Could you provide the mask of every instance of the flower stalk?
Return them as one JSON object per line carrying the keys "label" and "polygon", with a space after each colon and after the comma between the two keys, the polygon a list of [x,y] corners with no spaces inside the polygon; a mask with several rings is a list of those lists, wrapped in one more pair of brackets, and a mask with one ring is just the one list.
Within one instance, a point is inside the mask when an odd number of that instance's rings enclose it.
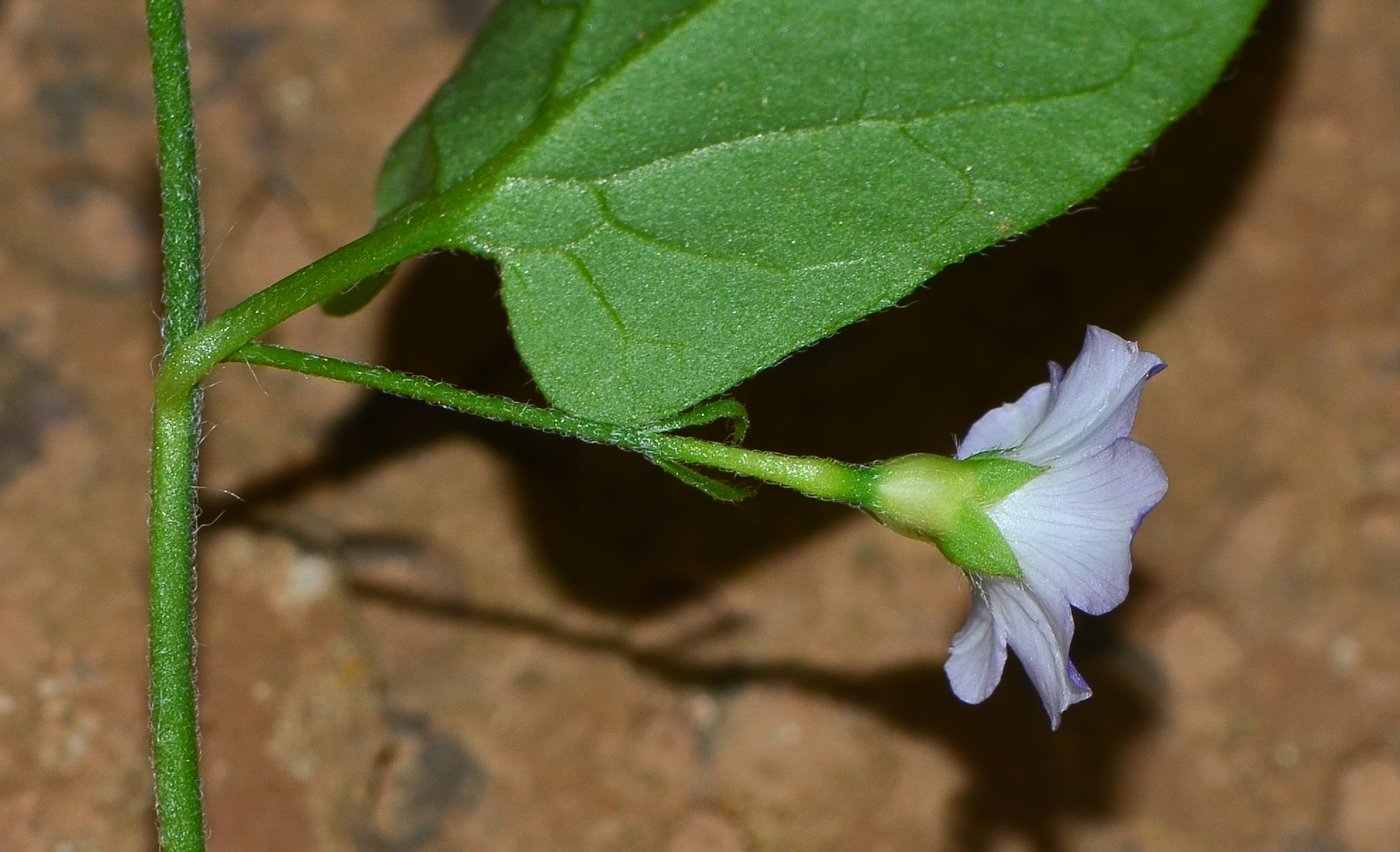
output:
{"label": "flower stalk", "polygon": [[352,362],[265,344],[247,344],[231,355],[228,360],[278,368],[364,386],[454,410],[592,442],[612,445],[660,460],[705,466],[783,486],[819,499],[859,504],[869,489],[870,469],[820,458],[771,453],[648,429],[601,423],[554,410],[460,389],[446,384],[372,365]]}

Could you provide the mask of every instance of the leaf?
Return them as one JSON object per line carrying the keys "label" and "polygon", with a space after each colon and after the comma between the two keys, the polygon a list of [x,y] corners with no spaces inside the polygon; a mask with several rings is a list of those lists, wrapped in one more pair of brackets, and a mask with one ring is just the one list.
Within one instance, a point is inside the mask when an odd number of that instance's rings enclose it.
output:
{"label": "leaf", "polygon": [[681,412],[862,316],[890,306],[945,265],[1052,218],[1097,191],[1206,91],[1252,24],[1258,0],[505,0],[467,58],[391,152],[380,181],[379,216],[426,204],[457,222],[453,245],[497,260],[515,341],[541,389],[555,406],[595,420],[638,425]]}

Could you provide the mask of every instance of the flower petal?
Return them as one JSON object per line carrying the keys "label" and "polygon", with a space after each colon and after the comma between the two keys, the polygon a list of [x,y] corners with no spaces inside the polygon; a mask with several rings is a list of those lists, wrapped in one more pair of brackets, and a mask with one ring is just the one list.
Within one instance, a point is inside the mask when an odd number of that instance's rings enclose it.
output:
{"label": "flower petal", "polygon": [[1120,605],[1127,593],[1131,568],[1130,543],[1141,517],[1161,500],[1167,490],[1167,476],[1152,450],[1130,439],[1120,438],[1098,453],[1073,464],[1052,467],[990,508],[987,513],[1005,537],[1029,585],[1043,596],[1053,594],[1064,598],[1073,606],[1095,616]]}
{"label": "flower petal", "polygon": [[957,448],[955,458],[964,459],[989,450],[1008,450],[1019,445],[1044,418],[1051,398],[1051,383],[1042,383],[1031,388],[1016,402],[1004,404],[989,411],[975,422]]}
{"label": "flower petal", "polygon": [[984,580],[982,587],[994,621],[1034,685],[1050,718],[1052,730],[1058,728],[1063,711],[1070,705],[1090,697],[1091,691],[1067,659],[1074,630],[1072,615],[1067,601],[1055,595],[1042,595],[1033,587],[1010,578],[994,577]]}
{"label": "flower petal", "polygon": [[991,611],[980,589],[980,581],[974,578],[974,593],[966,622],[954,637],[945,667],[954,694],[963,701],[972,704],[979,703],[989,697],[1000,681],[1006,660],[1007,648],[1004,632],[998,630]]}
{"label": "flower petal", "polygon": [[1090,326],[1081,352],[1065,374],[1062,382],[1055,383],[1044,416],[1010,454],[1014,458],[1040,465],[1065,464],[1091,455],[1130,433],[1144,382],[1165,366],[1155,354],[1140,351],[1137,345],[1101,328]]}

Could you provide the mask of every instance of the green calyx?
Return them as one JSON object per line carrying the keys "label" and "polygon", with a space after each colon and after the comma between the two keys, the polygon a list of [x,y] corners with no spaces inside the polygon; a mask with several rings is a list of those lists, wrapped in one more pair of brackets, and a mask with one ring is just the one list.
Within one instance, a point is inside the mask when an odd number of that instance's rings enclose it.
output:
{"label": "green calyx", "polygon": [[1046,469],[989,452],[963,460],[927,454],[911,454],[877,464],[868,469],[869,479],[859,505],[891,529],[898,533],[934,544],[951,561],[969,572],[1022,578],[1021,567],[1002,534],[986,510],[1042,473]]}

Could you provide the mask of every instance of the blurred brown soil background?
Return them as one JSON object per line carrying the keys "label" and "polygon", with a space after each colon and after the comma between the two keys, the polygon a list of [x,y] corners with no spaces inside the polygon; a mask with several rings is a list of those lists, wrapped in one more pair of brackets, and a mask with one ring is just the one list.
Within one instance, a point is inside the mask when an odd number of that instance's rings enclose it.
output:
{"label": "blurred brown soil background", "polygon": [[[626,454],[493,426],[316,380],[226,365],[209,393],[199,630],[211,849],[253,852],[493,850],[1116,852],[1215,850],[1400,851],[1400,195],[1400,6],[1385,0],[1282,0],[1269,9],[1224,83],[1083,211],[947,271],[897,309],[858,324],[737,389],[754,416],[751,445],[863,461],[919,450],[945,451],[978,413],[1043,379],[1046,358],[1072,359],[1087,321],[1139,339],[1172,365],[1148,387],[1137,432],[1166,463],[1173,489],[1142,529],[1130,603],[1105,619],[1081,619],[1074,655],[1097,692],[1054,735],[1018,666],[988,703],[968,708],[951,697],[940,664],[966,607],[966,586],[930,547],[897,537],[856,513],[767,490],[741,507],[716,505]],[[4,0],[0,4],[0,791],[0,848],[17,852],[147,852],[153,848],[144,678],[146,450],[158,298],[154,143],[140,3]],[[190,7],[213,307],[219,310],[363,232],[378,158],[459,56],[487,9],[469,0],[194,0]],[[509,342],[489,263],[441,255],[413,264],[369,312],[345,321],[308,313],[275,332],[276,341],[526,398],[534,394]]]}

